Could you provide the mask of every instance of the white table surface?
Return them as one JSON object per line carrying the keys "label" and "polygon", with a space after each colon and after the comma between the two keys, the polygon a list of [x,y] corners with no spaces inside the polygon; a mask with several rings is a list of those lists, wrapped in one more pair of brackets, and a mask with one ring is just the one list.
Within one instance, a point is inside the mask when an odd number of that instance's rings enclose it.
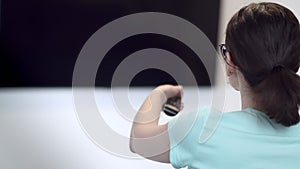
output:
{"label": "white table surface", "polygon": [[[164,164],[155,162],[141,158],[137,159],[124,158],[113,155],[103,150],[94,144],[87,136],[82,129],[77,118],[73,101],[72,88],[2,88],[0,91],[0,168],[7,169],[89,169],[112,168],[132,168],[130,169],[150,168],[161,169],[172,168],[170,164]],[[110,88],[97,88],[95,92],[95,96],[97,103],[101,103],[101,114],[105,121],[115,132],[128,137],[130,132],[131,124],[129,121],[125,120],[113,109],[114,104],[111,98]],[[137,109],[141,104],[151,88],[132,88],[129,93],[129,99],[133,107]],[[229,95],[227,95],[225,110],[233,110],[239,108],[239,94],[227,87]],[[185,111],[195,111],[193,105],[189,105],[192,98],[187,98],[194,91],[188,87],[184,89]],[[202,88],[198,91],[201,93],[200,101],[201,106],[210,104],[210,92],[209,88]],[[169,121],[169,117],[162,115],[162,122]],[[115,90],[116,92],[124,90],[120,88]]]}

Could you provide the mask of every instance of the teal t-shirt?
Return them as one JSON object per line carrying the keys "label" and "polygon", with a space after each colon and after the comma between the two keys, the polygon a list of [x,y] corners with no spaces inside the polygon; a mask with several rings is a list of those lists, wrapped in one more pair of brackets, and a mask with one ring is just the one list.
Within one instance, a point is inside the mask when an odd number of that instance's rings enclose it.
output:
{"label": "teal t-shirt", "polygon": [[190,169],[232,169],[236,168],[243,169],[300,169],[300,124],[290,127],[286,127],[271,120],[262,112],[249,108],[240,111],[225,113],[221,113],[211,109],[206,108],[194,113],[187,113],[180,115],[176,118],[171,120],[168,125],[168,129],[170,142],[170,161],[174,168],[179,168],[188,167]]}

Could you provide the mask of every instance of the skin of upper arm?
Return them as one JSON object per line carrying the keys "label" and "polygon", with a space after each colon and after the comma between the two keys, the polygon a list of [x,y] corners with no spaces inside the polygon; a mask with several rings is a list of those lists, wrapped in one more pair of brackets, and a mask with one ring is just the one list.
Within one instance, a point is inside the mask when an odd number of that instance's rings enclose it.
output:
{"label": "skin of upper arm", "polygon": [[[154,126],[149,128],[146,126],[136,126],[132,129],[131,134],[130,143],[130,147],[131,151],[151,160],[164,163],[170,163],[170,141],[168,135],[168,124],[163,124],[165,125],[159,125],[155,128]],[[157,150],[154,153],[153,149]],[[136,125],[138,124],[134,124],[132,125]]]}

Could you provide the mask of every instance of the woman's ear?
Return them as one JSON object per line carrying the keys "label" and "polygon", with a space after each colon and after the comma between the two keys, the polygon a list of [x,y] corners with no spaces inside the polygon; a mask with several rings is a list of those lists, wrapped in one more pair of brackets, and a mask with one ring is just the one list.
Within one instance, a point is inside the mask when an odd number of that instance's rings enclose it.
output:
{"label": "woman's ear", "polygon": [[231,56],[229,52],[227,52],[226,55],[226,60],[227,58],[226,62],[227,62],[226,68],[226,72],[227,76],[230,76],[236,73],[236,66],[233,62]]}
{"label": "woman's ear", "polygon": [[240,91],[240,86],[239,77],[236,65],[234,64],[230,55],[231,54],[227,52],[227,58],[226,73],[228,77],[229,82],[232,87],[238,91]]}

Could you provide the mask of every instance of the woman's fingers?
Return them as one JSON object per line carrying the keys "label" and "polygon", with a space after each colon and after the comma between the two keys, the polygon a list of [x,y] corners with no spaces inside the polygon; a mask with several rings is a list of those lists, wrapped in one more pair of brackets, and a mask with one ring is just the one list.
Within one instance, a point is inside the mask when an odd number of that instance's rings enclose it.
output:
{"label": "woman's fingers", "polygon": [[158,90],[164,94],[166,98],[179,97],[183,97],[183,87],[180,85],[163,85],[159,86],[153,90]]}
{"label": "woman's fingers", "polygon": [[185,103],[181,102],[180,111],[184,108],[184,104]]}

